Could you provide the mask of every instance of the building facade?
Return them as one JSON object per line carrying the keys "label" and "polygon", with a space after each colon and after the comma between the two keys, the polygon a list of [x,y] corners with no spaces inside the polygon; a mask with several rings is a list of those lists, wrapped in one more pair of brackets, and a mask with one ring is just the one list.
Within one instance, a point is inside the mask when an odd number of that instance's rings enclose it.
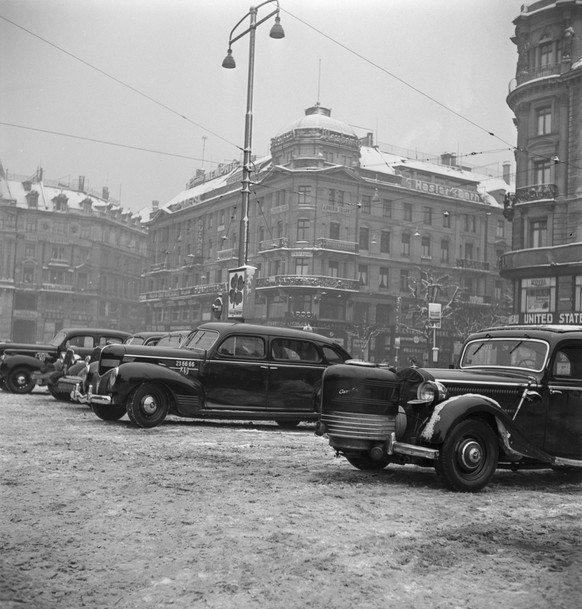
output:
{"label": "building facade", "polygon": [[110,199],[106,187],[100,195],[85,188],[85,181],[82,176],[74,187],[60,185],[43,179],[42,170],[38,170],[32,177],[8,176],[0,166],[0,338],[21,342],[47,342],[61,328],[83,326],[110,328],[130,331],[143,329],[144,315],[139,300],[142,266],[147,252],[147,233],[139,216],[123,209]]}
{"label": "building facade", "polygon": [[[350,126],[333,118],[330,111],[317,104],[271,139],[271,156],[254,161],[249,215],[248,262],[256,268],[251,321],[309,328],[335,338],[355,354],[379,361],[426,359],[430,344],[422,323],[423,289],[429,299],[447,303],[460,301],[467,317],[476,317],[482,324],[504,299],[506,285],[497,272],[499,256],[508,248],[509,226],[503,215],[503,199],[509,187],[504,180],[478,175],[458,165],[454,155],[443,155],[439,164],[384,153],[373,143],[371,133],[361,141]],[[142,301],[147,307],[147,325],[153,329],[171,330],[212,318],[216,297],[227,298],[229,269],[237,268],[241,235],[241,167],[234,161],[208,173],[199,172],[187,185],[186,190],[165,205],[152,211],[149,222],[151,266],[147,269]],[[435,331],[440,363],[447,364],[454,358],[455,341],[464,339],[465,330],[458,326]]]}
{"label": "building facade", "polygon": [[505,201],[505,214],[513,223],[512,250],[502,255],[501,274],[513,282],[514,296],[514,322],[527,324],[540,323],[582,324],[582,3],[578,0],[541,0],[524,7],[515,21],[515,37],[511,39],[517,46],[518,56],[515,80],[511,82],[507,102],[514,113],[518,136],[516,152],[516,192]]}

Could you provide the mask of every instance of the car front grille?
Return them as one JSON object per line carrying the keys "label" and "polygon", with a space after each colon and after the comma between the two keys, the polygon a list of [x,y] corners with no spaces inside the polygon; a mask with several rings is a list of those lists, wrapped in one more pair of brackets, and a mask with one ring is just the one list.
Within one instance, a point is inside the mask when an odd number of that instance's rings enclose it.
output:
{"label": "car front grille", "polygon": [[396,417],[394,416],[361,413],[337,412],[322,412],[321,421],[325,424],[327,435],[339,438],[346,438],[371,441],[384,441],[389,437],[391,433],[396,431]]}

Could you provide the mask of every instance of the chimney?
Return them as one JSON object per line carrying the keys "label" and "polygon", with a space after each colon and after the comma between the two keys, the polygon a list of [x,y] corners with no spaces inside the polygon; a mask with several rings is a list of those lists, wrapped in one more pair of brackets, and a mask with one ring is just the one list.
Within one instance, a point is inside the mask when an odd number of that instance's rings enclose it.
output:
{"label": "chimney", "polygon": [[154,211],[158,210],[159,206],[159,200],[152,200],[152,208]]}
{"label": "chimney", "polygon": [[511,165],[509,161],[505,161],[502,166],[503,170],[503,179],[509,186],[510,182],[510,171]]}
{"label": "chimney", "polygon": [[85,191],[85,176],[79,176],[78,183],[78,191],[84,193]]}
{"label": "chimney", "polygon": [[443,153],[441,156],[441,164],[444,165],[454,167],[456,166],[456,155],[453,153]]}
{"label": "chimney", "polygon": [[105,186],[102,189],[102,198],[106,201],[108,201],[109,197],[109,188]]}

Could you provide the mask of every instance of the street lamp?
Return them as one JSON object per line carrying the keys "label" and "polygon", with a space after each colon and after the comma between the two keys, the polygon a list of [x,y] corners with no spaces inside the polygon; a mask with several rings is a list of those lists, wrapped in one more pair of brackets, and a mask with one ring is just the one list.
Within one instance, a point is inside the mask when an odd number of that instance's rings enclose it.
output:
{"label": "street lamp", "polygon": [[[246,265],[248,261],[249,221],[249,216],[252,132],[252,113],[255,43],[255,32],[257,27],[275,14],[275,22],[270,31],[270,38],[280,39],[286,36],[280,23],[278,0],[267,0],[255,7],[251,7],[248,13],[235,25],[230,34],[227,54],[222,64],[223,68],[231,69],[235,68],[236,64],[232,55],[232,44],[246,35],[250,33],[247,97],[243,157],[242,178],[242,203],[238,260],[240,266]],[[277,8],[262,19],[257,22],[257,13],[259,8],[272,2],[276,3]],[[247,29],[235,36],[234,34],[238,27],[248,18],[250,18],[250,24]]]}

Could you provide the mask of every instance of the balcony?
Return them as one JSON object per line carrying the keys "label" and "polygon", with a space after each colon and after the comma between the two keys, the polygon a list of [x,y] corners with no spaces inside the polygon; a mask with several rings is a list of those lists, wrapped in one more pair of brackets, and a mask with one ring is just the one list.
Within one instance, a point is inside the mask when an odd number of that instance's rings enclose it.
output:
{"label": "balcony", "polygon": [[519,73],[518,77],[511,80],[509,84],[509,94],[515,90],[520,86],[534,80],[554,76],[558,76],[569,69],[569,64],[557,63],[530,69],[530,70]]}
{"label": "balcony", "polygon": [[524,203],[535,201],[548,200],[554,200],[558,195],[558,188],[556,184],[538,184],[524,187],[517,189],[515,195],[515,204]]}
{"label": "balcony", "polygon": [[259,252],[268,251],[273,249],[284,248],[289,247],[289,239],[286,237],[280,237],[264,240],[259,242]]}
{"label": "balcony", "polygon": [[357,253],[358,249],[358,244],[355,242],[347,241],[325,238],[316,239],[315,246],[320,249],[336,251],[340,252],[353,253]]}
{"label": "balcony", "polygon": [[173,300],[184,299],[193,296],[209,296],[221,295],[227,291],[228,287],[226,282],[220,282],[222,283],[204,284],[200,285],[147,292],[140,295],[139,302],[148,302],[164,300]]}
{"label": "balcony", "polygon": [[159,262],[161,263],[156,263],[151,265],[149,273],[153,273],[160,272],[169,270],[169,264],[166,262]]}
{"label": "balcony", "polygon": [[499,266],[501,275],[506,277],[517,276],[531,272],[536,276],[545,275],[550,271],[550,275],[555,274],[559,268],[578,267],[582,266],[582,243],[572,243],[566,245],[520,250],[507,252],[501,256]]}
{"label": "balcony", "polygon": [[287,288],[291,287],[323,289],[333,289],[341,291],[359,292],[359,284],[357,280],[325,276],[295,275],[278,275],[276,276],[266,277],[257,279],[256,284],[257,290],[261,289],[276,288]]}
{"label": "balcony", "polygon": [[456,259],[456,267],[460,268],[483,271],[490,271],[490,263],[486,261],[481,261],[469,259]]}
{"label": "balcony", "polygon": [[221,250],[217,252],[217,260],[222,261],[226,261],[234,259],[237,259],[238,255],[238,251],[237,253],[234,248],[231,248],[227,249]]}

